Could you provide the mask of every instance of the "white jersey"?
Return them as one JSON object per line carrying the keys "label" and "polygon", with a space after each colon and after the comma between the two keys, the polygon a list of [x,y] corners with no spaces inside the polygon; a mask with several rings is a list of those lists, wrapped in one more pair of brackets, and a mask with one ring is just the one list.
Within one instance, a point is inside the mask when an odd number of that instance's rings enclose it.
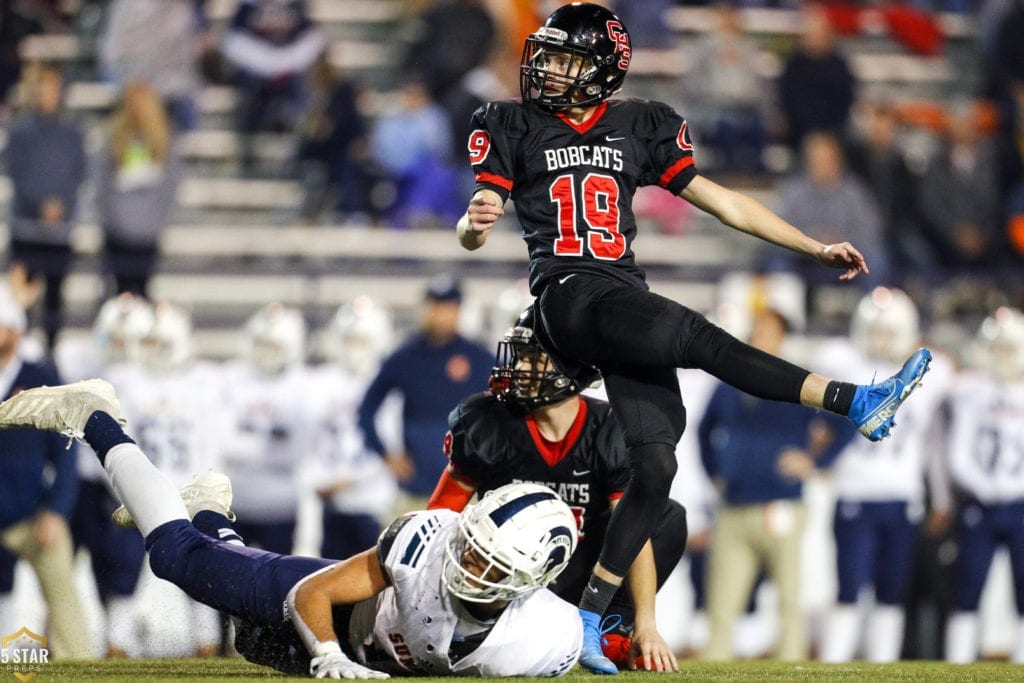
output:
{"label": "white jersey", "polygon": [[[363,435],[357,424],[357,411],[370,379],[358,379],[337,366],[325,365],[317,368],[306,389],[313,403],[314,418],[310,462],[307,486],[316,489],[332,484],[345,484],[330,498],[331,508],[338,512],[368,514],[383,518],[391,515],[398,488],[394,477],[380,456],[365,447]],[[376,416],[377,429],[383,441],[389,444],[401,444],[401,421],[400,402],[389,398]]]}
{"label": "white jersey", "polygon": [[949,445],[950,473],[954,482],[982,502],[991,504],[1024,501],[1024,379],[1010,384],[1001,383],[990,377],[979,374],[966,373],[961,376],[956,388]]}
{"label": "white jersey", "polygon": [[[362,662],[377,669],[383,663],[396,674],[416,673],[433,676],[456,675],[487,677],[530,676],[539,677],[562,676],[575,665],[582,646],[582,626],[577,609],[545,588],[513,600],[493,623],[485,624],[472,617],[442,584],[442,566],[447,540],[456,530],[459,514],[447,509],[412,513],[394,523],[402,525],[388,550],[383,566],[393,585],[373,598],[356,605],[349,626],[349,642]],[[463,657],[452,660],[453,643],[486,633],[481,642]]]}
{"label": "white jersey", "polygon": [[304,366],[296,366],[276,375],[268,375],[245,363],[234,363],[224,367],[222,400],[225,408],[227,433],[223,441],[224,466],[233,483],[234,498],[232,508],[241,518],[254,523],[295,519],[298,505],[298,485],[296,479],[296,469],[310,447],[312,399],[309,392],[309,370]]}
{"label": "white jersey", "polygon": [[207,364],[196,364],[174,373],[154,373],[136,368],[117,377],[115,386],[119,395],[123,414],[127,421],[129,431],[147,457],[177,486],[183,486],[199,473],[220,467],[218,440],[222,423],[215,387],[216,378]]}
{"label": "white jersey", "polygon": [[[951,359],[941,354],[935,354],[921,391],[915,393],[912,399],[903,404],[896,416],[896,427],[889,438],[874,443],[857,435],[849,442],[831,468],[833,485],[837,497],[841,500],[863,502],[902,501],[917,503],[923,500],[925,477],[930,458],[939,452],[940,445],[935,437],[942,434],[941,405],[947,396],[955,374]],[[828,358],[841,361],[842,365],[827,369],[829,374],[862,384],[883,380],[898,371],[899,367],[877,360],[866,359],[849,341],[829,343],[824,349]]]}
{"label": "white jersey", "polygon": [[[122,386],[129,386],[135,381],[133,377],[141,372],[137,365],[124,361],[108,364],[104,364],[104,355],[91,334],[60,338],[54,352],[55,363],[62,382],[71,383],[86,379],[101,378],[111,383],[120,396]],[[78,447],[78,470],[81,477],[86,480],[108,484],[108,478],[100,462],[91,448],[83,444]]]}

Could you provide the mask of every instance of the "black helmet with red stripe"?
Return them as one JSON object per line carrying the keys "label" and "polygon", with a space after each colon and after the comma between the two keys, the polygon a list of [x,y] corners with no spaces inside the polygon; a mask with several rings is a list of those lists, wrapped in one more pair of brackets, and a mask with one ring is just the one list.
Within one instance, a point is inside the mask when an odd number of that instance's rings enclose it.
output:
{"label": "black helmet with red stripe", "polygon": [[[521,94],[524,101],[534,101],[553,109],[594,105],[608,98],[621,89],[631,58],[631,48],[629,34],[619,18],[611,11],[599,5],[590,3],[576,2],[561,7],[552,13],[541,27],[527,38],[521,60]],[[568,67],[563,74],[556,74],[549,64],[555,55],[570,57]]]}

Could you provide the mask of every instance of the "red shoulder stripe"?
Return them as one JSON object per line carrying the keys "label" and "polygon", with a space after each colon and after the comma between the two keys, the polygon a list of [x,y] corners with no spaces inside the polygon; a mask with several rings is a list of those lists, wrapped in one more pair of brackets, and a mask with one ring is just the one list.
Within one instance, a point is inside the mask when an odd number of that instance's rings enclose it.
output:
{"label": "red shoulder stripe", "polygon": [[665,187],[681,172],[694,164],[694,160],[692,156],[688,156],[680,159],[676,162],[668,169],[663,173],[658,182],[658,186]]}
{"label": "red shoulder stripe", "polygon": [[476,175],[476,182],[481,183],[485,183],[495,185],[502,188],[510,193],[513,186],[513,181],[495,174],[485,172],[481,172]]}

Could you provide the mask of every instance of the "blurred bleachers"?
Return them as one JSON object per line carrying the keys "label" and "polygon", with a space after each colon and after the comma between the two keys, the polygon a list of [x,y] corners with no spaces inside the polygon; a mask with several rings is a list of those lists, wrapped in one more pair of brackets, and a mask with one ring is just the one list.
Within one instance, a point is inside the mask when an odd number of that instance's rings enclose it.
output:
{"label": "blurred bleachers", "polygon": [[[200,124],[182,138],[188,171],[179,193],[180,206],[162,241],[162,256],[151,295],[184,304],[194,315],[200,352],[218,357],[234,352],[234,329],[262,303],[275,299],[302,306],[313,324],[319,324],[340,304],[366,292],[397,309],[399,323],[412,319],[424,282],[435,272],[452,269],[466,276],[469,295],[485,304],[526,274],[526,253],[511,211],[483,252],[467,253],[458,247],[452,230],[397,231],[385,227],[305,225],[298,220],[303,187],[287,173],[296,140],[291,134],[260,134],[254,142],[259,166],[274,171],[254,177],[240,173],[240,142],[233,129],[234,89],[221,84],[206,86],[199,95]],[[863,91],[886,93],[907,104],[935,102],[975,90],[977,74],[974,19],[963,15],[940,15],[945,47],[937,56],[915,55],[879,30],[844,39]],[[726,271],[752,266],[763,246],[756,241],[717,227],[709,217],[691,211],[682,234],[666,235],[644,225],[635,246],[655,288],[705,310],[714,303],[714,285]],[[312,0],[309,9],[330,43],[330,58],[373,92],[384,92],[396,81],[394,37],[402,25],[402,0]],[[693,38],[713,27],[713,9],[679,6],[665,18],[673,34],[670,48],[636,52],[626,93],[677,102],[678,79],[687,71]],[[96,38],[80,33],[34,37],[25,48],[26,57],[64,60],[73,67],[66,104],[89,127],[92,152],[98,145],[98,131],[115,100],[116,88],[97,79],[90,50]],[[64,289],[72,329],[87,329],[104,290],[100,260],[101,237],[87,195],[75,241],[80,257]],[[795,39],[797,14],[788,10],[744,9],[744,25],[765,47],[764,69],[778,68],[780,47]],[[736,178],[733,185],[772,206],[775,178]],[[224,25],[234,9],[235,0],[210,0],[206,10],[215,27]],[[8,179],[0,177],[0,208],[6,220],[10,191]],[[6,226],[0,226],[0,246],[6,247]]]}

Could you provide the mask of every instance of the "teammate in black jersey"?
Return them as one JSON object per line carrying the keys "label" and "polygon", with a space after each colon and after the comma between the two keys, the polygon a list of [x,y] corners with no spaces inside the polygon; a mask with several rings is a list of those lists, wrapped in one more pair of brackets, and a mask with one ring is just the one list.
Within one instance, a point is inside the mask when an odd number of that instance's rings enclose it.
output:
{"label": "teammate in black jersey", "polygon": [[[578,603],[602,548],[609,518],[629,480],[629,465],[622,433],[607,402],[578,395],[583,386],[555,369],[534,336],[534,312],[528,308],[499,344],[490,391],[466,398],[451,412],[445,450],[449,463],[427,507],[461,511],[473,496],[513,482],[539,483],[555,490],[576,514],[580,529],[580,542],[566,570],[551,587],[561,598]],[[621,616],[621,622],[605,635],[604,653],[616,664],[659,671],[678,671],[676,657],[655,628],[655,594],[679,562],[686,545],[687,532],[685,511],[678,502],[668,499],[649,543],[644,545],[629,573],[629,591],[620,588],[611,602],[607,614]],[[610,615],[608,629],[616,622]]]}
{"label": "teammate in black jersey", "polygon": [[526,41],[521,63],[521,102],[491,102],[475,112],[468,148],[478,185],[457,230],[460,245],[472,251],[481,247],[511,197],[530,252],[530,290],[537,298],[537,334],[561,370],[573,378],[595,366],[603,375],[612,407],[623,430],[632,476],[612,516],[599,563],[579,605],[586,631],[581,663],[591,671],[613,674],[618,670],[600,651],[599,620],[663,510],[676,468],[674,449],[686,423],[675,367],[699,368],[754,396],[802,404],[849,416],[869,440],[887,437],[897,408],[921,380],[931,359],[927,348],[915,352],[896,375],[878,384],[858,386],[825,378],[743,344],[690,309],[650,291],[630,249],[637,230],[631,206],[636,187],[657,184],[719,219],[726,225],[845,271],[838,278],[847,281],[870,271],[862,255],[849,241],[825,245],[811,238],[752,199],[698,175],[685,120],[663,103],[607,99],[621,88],[631,59],[630,35],[615,14],[597,4],[575,3],[558,8]]}

